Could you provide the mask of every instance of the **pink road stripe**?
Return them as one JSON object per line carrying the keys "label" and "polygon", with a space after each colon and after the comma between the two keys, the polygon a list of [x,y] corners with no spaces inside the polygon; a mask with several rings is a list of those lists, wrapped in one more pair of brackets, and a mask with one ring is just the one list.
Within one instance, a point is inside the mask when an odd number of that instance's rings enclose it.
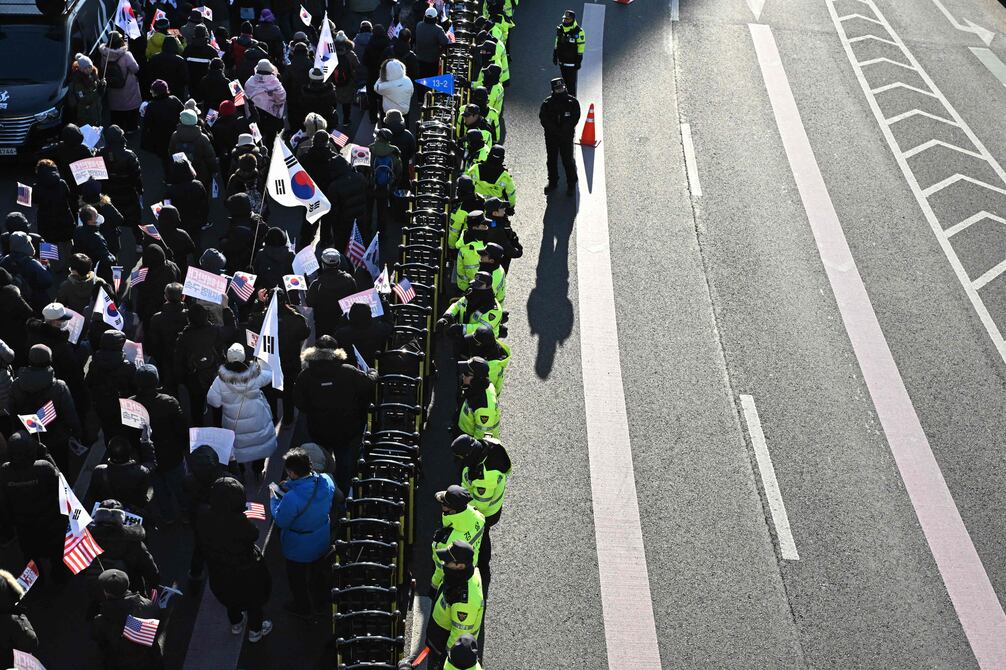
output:
{"label": "pink road stripe", "polygon": [[846,329],[894,458],[941,576],[978,663],[983,668],[1006,668],[1006,616],[945,482],[878,321],[815,158],[788,81],[770,26],[749,24],[763,76],[789,162]]}
{"label": "pink road stripe", "polygon": [[[576,220],[577,274],[582,373],[595,536],[608,667],[615,670],[630,666],[635,670],[660,670],[661,666],[638,505],[621,368],[617,354],[619,348],[610,253],[604,161],[604,142],[596,148],[583,148],[575,152],[579,178],[578,211]],[[605,6],[600,4],[585,3],[582,25],[589,38],[580,75],[579,93],[583,106],[594,102],[596,121],[603,134],[602,73],[602,50]],[[583,152],[593,152],[592,180],[586,176]]]}

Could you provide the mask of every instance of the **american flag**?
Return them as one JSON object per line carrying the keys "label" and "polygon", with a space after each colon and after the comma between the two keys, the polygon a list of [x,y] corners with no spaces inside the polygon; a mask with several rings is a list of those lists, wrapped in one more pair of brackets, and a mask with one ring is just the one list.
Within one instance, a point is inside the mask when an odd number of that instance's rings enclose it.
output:
{"label": "american flag", "polygon": [[456,38],[453,24],[446,33],[446,35],[450,41],[450,42],[454,43],[456,40]]}
{"label": "american flag", "polygon": [[88,530],[85,527],[79,536],[75,536],[71,529],[66,533],[64,544],[64,562],[74,575],[86,569],[97,556],[103,553],[103,549],[98,545]]}
{"label": "american flag", "polygon": [[135,286],[145,281],[148,272],[148,268],[142,267],[136,270],[135,270],[130,273],[130,285]]}
{"label": "american flag", "polygon": [[392,290],[403,304],[410,302],[416,298],[416,292],[408,279],[403,278],[400,282],[393,286]]}
{"label": "american flag", "polygon": [[26,207],[31,207],[32,203],[32,188],[19,182],[17,184],[17,204]]}
{"label": "american flag", "polygon": [[260,503],[248,502],[246,505],[246,509],[244,513],[247,518],[254,520],[265,520],[265,510],[264,505]]}
{"label": "american flag", "polygon": [[159,624],[159,619],[143,619],[135,617],[131,615],[127,615],[122,633],[123,637],[133,642],[144,646],[151,647],[155,641]]}
{"label": "american flag", "polygon": [[36,414],[42,423],[47,426],[58,417],[52,400],[50,400],[37,410]]}
{"label": "american flag", "polygon": [[359,267],[362,263],[367,249],[356,222],[354,221],[352,232],[346,251],[346,255],[353,264]]}
{"label": "american flag", "polygon": [[229,87],[232,94],[235,106],[240,106],[244,104],[245,94],[240,82],[239,80],[234,80],[229,83]]}
{"label": "american flag", "polygon": [[252,296],[254,289],[254,285],[257,277],[240,271],[235,273],[231,281],[230,287],[241,300],[247,302]]}
{"label": "american flag", "polygon": [[154,239],[159,241],[163,239],[160,234],[155,225],[151,224],[139,225],[142,232]]}
{"label": "american flag", "polygon": [[59,259],[58,247],[56,244],[45,242],[40,243],[39,259],[46,260],[58,261]]}
{"label": "american flag", "polygon": [[334,143],[341,148],[344,148],[350,139],[348,135],[338,131],[339,130],[333,130],[330,134]]}

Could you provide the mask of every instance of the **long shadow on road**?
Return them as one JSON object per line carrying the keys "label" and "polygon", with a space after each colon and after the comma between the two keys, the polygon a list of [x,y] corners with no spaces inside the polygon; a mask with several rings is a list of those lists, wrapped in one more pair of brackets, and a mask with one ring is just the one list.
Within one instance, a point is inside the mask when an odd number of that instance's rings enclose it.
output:
{"label": "long shadow on road", "polygon": [[550,197],[543,217],[542,238],[536,272],[536,283],[529,295],[527,304],[528,320],[531,335],[539,337],[535,367],[536,375],[545,380],[551,372],[558,347],[566,342],[572,331],[574,315],[572,302],[569,295],[569,244],[574,225],[576,206],[574,198],[558,194]]}

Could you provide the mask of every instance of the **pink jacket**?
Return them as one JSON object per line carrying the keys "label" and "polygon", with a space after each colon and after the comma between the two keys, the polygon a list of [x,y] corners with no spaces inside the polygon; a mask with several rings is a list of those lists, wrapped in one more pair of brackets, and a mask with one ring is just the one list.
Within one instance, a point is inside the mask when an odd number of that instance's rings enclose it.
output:
{"label": "pink jacket", "polygon": [[257,109],[265,112],[277,118],[283,119],[287,95],[285,90],[275,74],[255,74],[246,81],[244,88],[246,96],[251,99]]}
{"label": "pink jacket", "polygon": [[108,64],[106,68],[118,66],[125,77],[125,85],[120,89],[107,88],[107,96],[109,109],[113,111],[129,111],[138,109],[142,101],[138,78],[139,66],[133,55],[124,47],[110,51],[106,45],[101,45],[99,48],[102,64],[107,57]]}

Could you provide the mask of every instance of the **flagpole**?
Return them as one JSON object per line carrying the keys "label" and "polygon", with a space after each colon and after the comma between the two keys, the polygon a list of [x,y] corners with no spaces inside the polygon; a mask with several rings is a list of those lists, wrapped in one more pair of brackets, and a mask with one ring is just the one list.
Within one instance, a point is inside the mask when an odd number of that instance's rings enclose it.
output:
{"label": "flagpole", "polygon": [[267,188],[266,191],[263,195],[258,214],[259,218],[259,222],[256,222],[251,253],[248,266],[249,270],[252,269],[252,265],[257,249],[257,236],[262,219],[261,218],[267,198],[269,196]]}

